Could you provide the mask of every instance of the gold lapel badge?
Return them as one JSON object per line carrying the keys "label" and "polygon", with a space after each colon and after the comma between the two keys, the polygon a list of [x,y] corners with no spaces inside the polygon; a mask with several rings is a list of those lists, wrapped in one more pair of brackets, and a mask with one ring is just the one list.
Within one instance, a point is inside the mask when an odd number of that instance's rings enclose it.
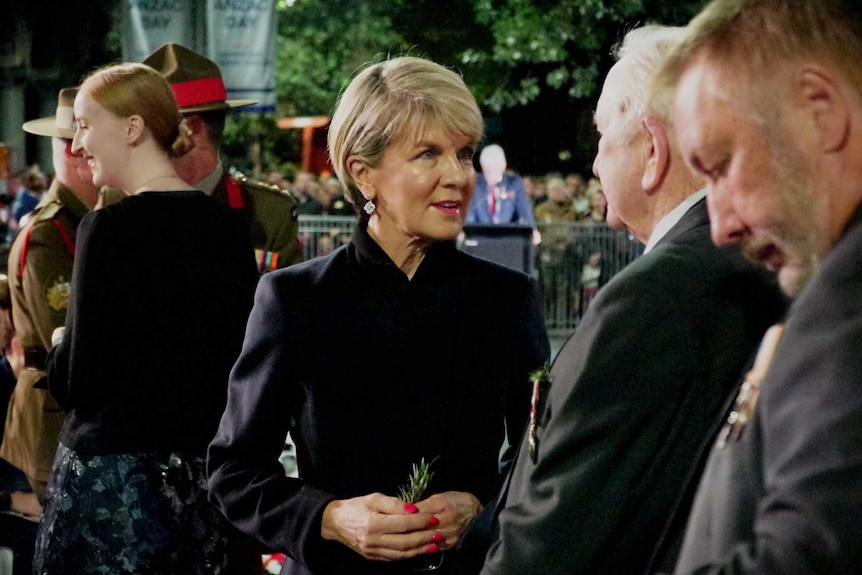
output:
{"label": "gold lapel badge", "polygon": [[774,353],[783,331],[783,324],[777,324],[770,327],[766,332],[757,353],[753,366],[747,373],[736,399],[734,407],[728,416],[716,443],[718,449],[723,449],[729,441],[738,442],[752,416],[760,391],[761,385],[769,366],[773,360]]}

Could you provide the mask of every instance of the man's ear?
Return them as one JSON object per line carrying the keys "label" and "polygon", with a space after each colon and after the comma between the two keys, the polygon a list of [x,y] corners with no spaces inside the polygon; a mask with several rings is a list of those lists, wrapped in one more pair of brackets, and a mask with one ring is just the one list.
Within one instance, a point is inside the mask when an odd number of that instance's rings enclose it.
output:
{"label": "man's ear", "polygon": [[372,171],[366,163],[359,156],[353,155],[348,157],[346,164],[347,171],[366,200],[373,200],[375,192],[373,182],[371,177]]}
{"label": "man's ear", "polygon": [[128,143],[136,143],[143,133],[145,125],[143,118],[139,115],[132,115],[127,119],[126,135]]}
{"label": "man's ear", "polygon": [[804,66],[797,72],[793,85],[793,101],[811,114],[821,150],[828,153],[838,151],[846,145],[850,129],[850,114],[848,102],[842,90],[842,86],[831,70],[812,64]]}
{"label": "man's ear", "polygon": [[646,156],[644,166],[644,172],[642,178],[642,186],[648,195],[656,193],[664,181],[669,165],[670,148],[664,125],[649,115],[645,115],[641,121],[642,125],[647,134],[647,138],[644,144],[645,148],[644,152]]}

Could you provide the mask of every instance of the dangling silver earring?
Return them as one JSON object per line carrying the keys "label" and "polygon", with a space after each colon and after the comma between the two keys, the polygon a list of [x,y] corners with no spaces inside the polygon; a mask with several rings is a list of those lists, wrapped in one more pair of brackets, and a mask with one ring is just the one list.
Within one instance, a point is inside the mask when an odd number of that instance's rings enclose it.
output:
{"label": "dangling silver earring", "polygon": [[370,216],[375,210],[376,209],[376,205],[374,204],[373,200],[369,200],[364,204],[363,209],[366,214]]}

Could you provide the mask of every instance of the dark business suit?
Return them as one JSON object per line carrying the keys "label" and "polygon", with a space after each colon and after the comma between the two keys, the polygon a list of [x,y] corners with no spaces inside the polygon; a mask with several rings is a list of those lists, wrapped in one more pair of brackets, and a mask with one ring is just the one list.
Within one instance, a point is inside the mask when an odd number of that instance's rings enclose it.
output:
{"label": "dark business suit", "polygon": [[521,224],[535,226],[535,221],[532,206],[524,189],[522,178],[514,173],[506,173],[497,187],[495,213],[492,217],[490,211],[487,182],[483,174],[478,174],[474,194],[468,209],[465,223],[492,224]]}
{"label": "dark business suit", "polygon": [[862,209],[858,212],[832,251],[822,260],[819,272],[793,303],[772,362],[763,381],[753,417],[738,441],[728,442],[722,450],[714,447],[699,490],[676,572],[683,573],[736,573],[840,574],[862,572]]}
{"label": "dark business suit", "polygon": [[734,252],[718,249],[710,242],[708,217],[704,200],[690,209],[653,250],[632,263],[600,290],[579,326],[561,350],[552,367],[550,387],[539,422],[537,463],[531,460],[525,436],[499,517],[499,536],[489,552],[482,574],[644,574],[654,554],[657,563],[673,555],[693,491],[708,445],[721,423],[728,397],[733,394],[763,332],[783,313],[784,303],[773,277],[762,273]]}

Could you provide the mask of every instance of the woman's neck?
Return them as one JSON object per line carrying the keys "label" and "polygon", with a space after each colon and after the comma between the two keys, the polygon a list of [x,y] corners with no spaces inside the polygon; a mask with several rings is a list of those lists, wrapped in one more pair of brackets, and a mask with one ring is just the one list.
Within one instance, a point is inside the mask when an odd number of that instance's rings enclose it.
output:
{"label": "woman's neck", "polygon": [[189,190],[194,189],[179,177],[171,161],[164,152],[141,148],[138,154],[130,158],[129,165],[134,167],[129,173],[124,190],[133,195],[145,191],[152,192]]}
{"label": "woman's neck", "polygon": [[371,219],[367,228],[368,233],[395,264],[409,279],[413,277],[431,244],[427,240],[421,241],[416,238],[409,238],[401,234],[386,233],[375,223],[375,219]]}

